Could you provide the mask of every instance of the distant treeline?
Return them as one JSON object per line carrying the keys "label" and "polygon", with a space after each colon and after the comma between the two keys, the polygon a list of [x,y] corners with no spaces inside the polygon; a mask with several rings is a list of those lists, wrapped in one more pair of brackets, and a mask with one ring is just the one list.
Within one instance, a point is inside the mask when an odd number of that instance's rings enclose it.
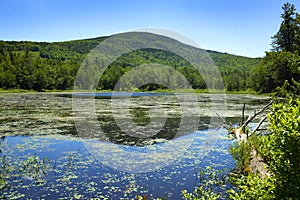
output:
{"label": "distant treeline", "polygon": [[[76,74],[82,62],[90,51],[98,45],[104,38],[94,38],[96,39],[80,40],[56,43],[36,42],[0,42],[0,87],[4,89],[14,89],[14,88],[39,90],[50,89],[57,89],[61,90],[72,89]],[[178,56],[169,52],[165,52],[160,50],[146,49],[129,53],[118,58],[105,72],[101,77],[97,89],[113,89],[120,77],[132,68],[138,65],[150,63],[159,63],[173,67],[183,75],[189,82],[194,89],[205,89],[206,85],[198,71],[185,60]],[[218,66],[224,81],[225,87],[229,90],[246,90],[252,87],[250,76],[250,71],[259,64],[260,58],[249,58],[220,53],[213,51],[208,51],[210,55]],[[162,86],[156,85],[148,86],[142,89],[150,90],[157,89]]]}
{"label": "distant treeline", "polygon": [[[9,42],[5,41],[0,41],[0,88],[7,89],[31,89],[39,91],[56,89],[61,90],[72,89],[74,84],[74,79],[82,63],[90,51],[96,47],[105,37],[91,39],[49,43],[45,42],[31,42],[25,41],[17,42],[13,41]],[[160,50],[150,49],[134,51],[120,57],[108,67],[100,79],[97,88],[105,90],[114,89],[115,85],[121,77],[133,67],[143,64],[152,63],[164,64],[172,67],[182,74],[189,82],[194,89],[204,89],[207,87],[200,74],[191,64],[182,58],[172,53]],[[218,67],[223,79],[225,87],[228,91],[236,91],[252,89],[258,91],[267,92],[275,88],[262,89],[261,84],[266,84],[261,80],[257,80],[264,74],[259,71],[265,65],[266,59],[256,58],[250,58],[211,51],[207,51]],[[165,88],[159,85],[148,85],[140,89],[151,90]]]}

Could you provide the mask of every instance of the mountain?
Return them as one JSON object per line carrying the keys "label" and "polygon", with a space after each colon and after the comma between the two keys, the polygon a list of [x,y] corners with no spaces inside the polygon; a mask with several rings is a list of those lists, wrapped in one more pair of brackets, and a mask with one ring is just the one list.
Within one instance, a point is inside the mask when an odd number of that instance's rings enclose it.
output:
{"label": "mountain", "polygon": [[[44,42],[22,41],[0,41],[0,88],[7,89],[15,88],[40,90],[49,89],[47,90],[57,89],[61,90],[72,89],[77,72],[86,57],[99,43],[109,37],[97,37],[88,39],[76,40],[61,42]],[[133,67],[145,63],[158,63],[171,66],[184,75],[194,88],[204,89],[206,86],[199,72],[192,67],[190,63],[173,53],[160,50],[150,49],[144,49],[131,52],[123,55],[110,65],[110,67],[105,71],[98,84],[97,89],[113,89],[118,80],[128,71]],[[228,90],[245,90],[249,88],[248,78],[252,67],[257,66],[261,59],[259,58],[250,58],[207,50],[208,53],[218,67],[224,81],[225,85]],[[162,86],[155,85],[149,86],[142,88],[148,90],[161,88]]]}

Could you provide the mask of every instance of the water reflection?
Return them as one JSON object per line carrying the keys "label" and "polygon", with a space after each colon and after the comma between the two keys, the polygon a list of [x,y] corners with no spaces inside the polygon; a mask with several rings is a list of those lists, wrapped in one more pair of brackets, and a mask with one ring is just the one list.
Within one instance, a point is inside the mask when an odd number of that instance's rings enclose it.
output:
{"label": "water reflection", "polygon": [[[135,97],[133,98],[129,95],[132,93],[121,93],[123,98],[103,99],[93,99],[93,102],[80,96],[79,102],[77,107],[83,107],[80,109],[75,109],[75,117],[77,120],[77,130],[81,130],[79,132],[81,137],[98,138],[105,141],[109,141],[117,144],[142,146],[156,143],[158,141],[165,141],[173,139],[178,135],[187,134],[196,130],[198,125],[194,129],[192,122],[194,123],[197,115],[196,113],[184,111],[190,108],[187,106],[183,107],[178,101],[178,98],[174,95],[170,95],[170,93],[134,93]],[[87,113],[85,108],[87,104],[96,107],[88,112]],[[188,102],[191,106],[198,102],[194,101],[192,102]],[[95,114],[97,119],[96,121],[92,119]],[[182,129],[183,123],[187,130]],[[108,96],[107,92],[104,96]],[[117,95],[119,98],[120,94]]]}
{"label": "water reflection", "polygon": [[[149,97],[149,96],[131,98],[131,105],[128,113],[121,109],[118,118],[123,119],[132,119],[138,126],[147,126],[150,122],[150,118],[159,121],[163,111],[167,115],[166,122],[158,133],[146,139],[131,136],[118,126],[111,111],[111,98],[95,99],[97,122],[105,134],[103,139],[100,133],[86,134],[86,138],[72,137],[78,136],[74,124],[71,98],[57,94],[0,94],[0,123],[1,149],[0,156],[6,156],[11,165],[19,166],[20,162],[32,155],[42,158],[46,157],[50,159],[52,167],[47,173],[45,182],[38,183],[34,180],[27,180],[21,173],[11,178],[12,187],[3,192],[10,193],[17,192],[26,194],[26,198],[54,198],[54,199],[79,196],[83,199],[95,197],[114,199],[126,198],[133,199],[137,193],[146,194],[151,199],[167,195],[172,199],[179,199],[181,195],[181,190],[186,189],[191,193],[199,180],[197,176],[201,168],[210,165],[217,169],[234,167],[234,163],[227,151],[231,141],[226,138],[226,132],[210,123],[215,120],[216,115],[211,109],[211,95],[222,104],[222,96],[207,94],[197,94],[200,112],[196,115],[199,119],[198,130],[193,133],[187,133],[176,138],[176,133],[182,120],[180,106],[174,96],[170,95]],[[93,144],[94,150],[103,155],[101,151],[108,150],[101,146],[104,140],[127,152],[135,151],[141,153],[153,151],[170,142],[176,142],[190,137],[194,137],[193,142],[184,153],[184,156],[169,165],[155,171],[136,174],[116,170],[103,164],[86,148],[86,144]],[[269,100],[263,97],[250,95],[227,95],[226,119],[235,123],[239,122],[243,103],[246,103],[246,116]],[[107,154],[107,159],[114,161],[116,153]],[[118,104],[122,104],[124,99],[118,98]]]}
{"label": "water reflection", "polygon": [[[177,134],[181,119],[180,117],[174,118],[167,118],[166,122],[161,130],[153,136],[148,138],[144,138],[134,137],[127,134],[126,130],[121,130],[111,115],[107,115],[98,117],[101,128],[106,136],[108,137],[110,141],[117,144],[134,145],[140,146],[152,144],[156,143],[157,138],[169,140],[174,138]],[[139,118],[139,123],[148,123],[148,119]]]}
{"label": "water reflection", "polygon": [[[0,136],[11,135],[46,135],[51,134],[78,135],[74,124],[74,112],[72,109],[72,102],[71,93],[63,94],[36,93],[34,94],[0,94]],[[120,108],[118,117],[127,120],[129,117],[133,122],[139,126],[147,126],[150,122],[150,117],[159,121],[163,112],[167,115],[166,122],[160,132],[155,134],[151,139],[156,138],[161,138],[172,139],[178,129],[178,125],[182,120],[180,106],[174,95],[164,95],[162,96],[143,96],[131,98],[131,106],[128,113],[123,112],[124,110]],[[125,135],[116,123],[112,115],[111,108],[111,99],[96,99],[96,109],[97,121],[105,133],[105,139],[119,144],[123,142],[128,144],[132,141],[136,141],[138,145],[142,145],[141,140]],[[246,117],[261,105],[268,101],[267,97],[251,95],[226,95],[226,112],[224,117],[230,122],[235,123],[240,122],[241,112],[244,103],[246,103]],[[211,97],[216,103],[220,98],[220,105],[224,100],[217,95],[211,94],[197,94],[198,102],[200,112],[196,114],[199,119],[198,130],[204,130],[214,125],[210,123],[218,120],[215,112],[222,112],[222,110],[211,110]],[[86,137],[97,137],[97,132],[93,135],[86,135]],[[119,99],[117,103],[122,104],[123,100]]]}

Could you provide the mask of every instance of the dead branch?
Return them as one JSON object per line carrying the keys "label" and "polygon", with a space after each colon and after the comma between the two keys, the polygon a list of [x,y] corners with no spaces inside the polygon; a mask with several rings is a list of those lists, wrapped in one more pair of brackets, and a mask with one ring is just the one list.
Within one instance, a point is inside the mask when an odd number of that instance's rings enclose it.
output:
{"label": "dead branch", "polygon": [[272,99],[270,102],[257,112],[256,112],[252,115],[250,115],[246,121],[242,124],[241,128],[243,129],[257,116],[268,108],[273,102]]}
{"label": "dead branch", "polygon": [[[247,120],[244,123],[244,117],[245,103],[243,107],[242,120],[242,125],[237,128],[233,129],[229,129],[227,127],[228,132],[230,130],[230,133],[234,135],[234,136],[237,140],[239,144],[243,142],[247,142],[248,138],[248,133],[252,134],[259,130],[261,130],[260,128],[263,123],[267,118],[268,115],[266,115],[261,119],[257,125],[253,130],[254,131],[248,131],[250,130],[245,131],[245,129],[249,123],[253,120],[260,114],[266,110],[273,102],[274,101],[271,101],[261,109],[258,112],[254,111],[254,114],[249,116]],[[246,165],[244,171],[248,168],[251,173],[259,173],[261,177],[269,176],[269,174],[265,167],[266,165],[263,159],[257,152],[257,149],[253,146],[252,146],[250,163],[247,167]],[[223,121],[226,126],[228,126],[225,120],[217,114]]]}
{"label": "dead branch", "polygon": [[268,115],[265,115],[259,122],[255,128],[253,129],[252,134],[253,134],[257,131],[258,131],[263,122],[267,119]]}
{"label": "dead branch", "polygon": [[245,108],[246,104],[245,102],[243,105],[242,115],[242,119],[241,124],[245,123],[244,122],[244,120],[245,114],[244,116],[245,112]]}
{"label": "dead branch", "polygon": [[223,124],[224,128],[226,128],[227,130],[230,129],[230,127],[227,123],[223,117],[222,117],[217,113],[216,113],[219,118],[223,121],[224,125]]}

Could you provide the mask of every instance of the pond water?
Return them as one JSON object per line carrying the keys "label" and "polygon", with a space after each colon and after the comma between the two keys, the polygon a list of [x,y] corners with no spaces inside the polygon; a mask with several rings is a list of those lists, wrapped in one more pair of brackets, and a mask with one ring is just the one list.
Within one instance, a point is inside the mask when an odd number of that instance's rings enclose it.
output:
{"label": "pond water", "polygon": [[[10,186],[5,188],[1,191],[4,196],[17,195],[25,199],[30,198],[36,199],[41,198],[53,199],[62,198],[67,199],[74,198],[85,199],[90,198],[111,199],[133,199],[138,194],[146,194],[149,198],[166,197],[170,199],[181,199],[181,190],[185,189],[191,192],[199,183],[198,177],[200,170],[210,165],[217,169],[229,169],[234,167],[234,162],[228,152],[228,148],[232,142],[227,136],[225,130],[220,127],[216,113],[220,113],[229,122],[236,123],[240,121],[243,102],[247,104],[245,112],[247,116],[268,101],[267,97],[247,95],[196,94],[197,113],[193,112],[193,102],[184,98],[190,94],[179,94],[173,95],[158,93],[119,93],[112,100],[109,93],[91,95],[105,98],[92,98],[94,115],[99,129],[94,130],[88,125],[92,119],[87,117],[81,110],[76,109],[72,103],[72,94],[50,93],[33,93],[29,94],[0,94],[0,134],[1,138],[0,155],[2,165],[10,166],[10,172],[5,172],[5,179]],[[196,127],[189,128],[189,122],[196,118],[198,119]],[[79,98],[92,96],[85,93]],[[85,105],[91,98],[80,102]],[[32,165],[28,165],[28,157]],[[150,125],[151,128],[141,129]]]}

